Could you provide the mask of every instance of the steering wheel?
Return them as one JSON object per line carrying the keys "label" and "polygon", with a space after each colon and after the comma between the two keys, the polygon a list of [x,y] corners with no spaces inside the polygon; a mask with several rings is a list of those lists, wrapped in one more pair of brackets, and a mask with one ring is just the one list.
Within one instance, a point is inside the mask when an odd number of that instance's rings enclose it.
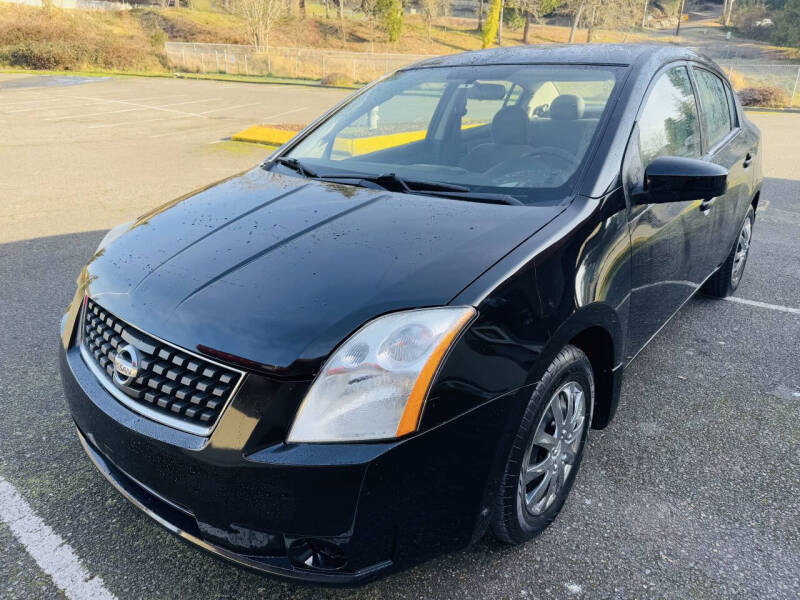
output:
{"label": "steering wheel", "polygon": [[491,177],[498,182],[515,182],[520,180],[527,181],[531,174],[531,157],[541,157],[551,164],[555,170],[566,172],[568,177],[578,166],[578,160],[568,151],[555,147],[543,146],[535,149],[513,160],[501,162],[487,170],[485,174]]}
{"label": "steering wheel", "polygon": [[550,106],[548,102],[535,107],[533,110],[533,115],[540,117],[544,117],[548,114]]}
{"label": "steering wheel", "polygon": [[576,169],[579,163],[576,157],[568,151],[557,147],[547,146],[543,146],[539,147],[535,147],[532,152],[529,152],[523,156],[528,157],[535,156],[552,157],[559,159],[563,162],[566,162],[571,169]]}

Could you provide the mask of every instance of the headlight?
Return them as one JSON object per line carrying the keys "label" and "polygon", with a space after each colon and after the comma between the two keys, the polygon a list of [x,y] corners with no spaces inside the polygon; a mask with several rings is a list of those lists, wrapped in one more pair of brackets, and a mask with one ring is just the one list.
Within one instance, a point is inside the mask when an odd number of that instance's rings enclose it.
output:
{"label": "headlight", "polygon": [[133,220],[119,225],[113,228],[104,236],[95,252],[98,252],[106,247],[112,242],[123,234],[130,230],[134,222]]}
{"label": "headlight", "polygon": [[416,430],[420,413],[431,382],[445,354],[457,335],[476,313],[472,307],[443,307],[399,312],[379,317],[365,325],[336,350],[324,365],[303,401],[288,436],[288,442],[336,442],[395,438]]}

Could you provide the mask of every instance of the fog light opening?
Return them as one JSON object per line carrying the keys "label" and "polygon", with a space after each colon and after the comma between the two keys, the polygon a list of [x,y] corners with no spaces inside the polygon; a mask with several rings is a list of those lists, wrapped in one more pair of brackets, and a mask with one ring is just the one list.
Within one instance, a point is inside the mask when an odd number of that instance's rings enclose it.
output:
{"label": "fog light opening", "polygon": [[332,541],[309,538],[301,538],[293,541],[289,544],[288,553],[291,562],[296,566],[308,569],[331,571],[341,569],[347,564],[347,558],[342,548]]}

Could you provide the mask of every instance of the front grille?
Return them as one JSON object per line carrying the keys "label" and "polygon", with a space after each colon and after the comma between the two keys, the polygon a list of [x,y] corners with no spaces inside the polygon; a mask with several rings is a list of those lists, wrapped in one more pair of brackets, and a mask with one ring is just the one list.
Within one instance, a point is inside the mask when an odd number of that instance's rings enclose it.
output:
{"label": "front grille", "polygon": [[[244,374],[190,353],[146,334],[118,318],[92,300],[87,299],[82,328],[82,345],[88,360],[93,362],[100,372],[101,383],[111,391],[120,390],[126,397],[116,396],[132,409],[158,421],[189,432],[207,435],[213,428]],[[117,352],[129,345],[134,348],[138,361],[136,378],[116,377],[114,362]],[[129,356],[124,352],[120,358]]]}

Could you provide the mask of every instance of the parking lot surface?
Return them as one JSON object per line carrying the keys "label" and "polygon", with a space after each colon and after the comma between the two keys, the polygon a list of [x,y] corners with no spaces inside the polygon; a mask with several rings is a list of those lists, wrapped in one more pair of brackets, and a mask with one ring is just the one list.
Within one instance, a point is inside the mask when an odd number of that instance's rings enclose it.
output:
{"label": "parking lot surface", "polygon": [[506,548],[487,537],[466,551],[447,555],[353,591],[284,583],[241,570],[184,545],[141,514],[106,483],[81,450],[62,397],[56,358],[58,319],[73,293],[75,277],[107,229],[175,196],[257,164],[269,151],[262,147],[225,141],[233,132],[259,122],[307,122],[346,95],[342,90],[161,79],[69,79],[0,75],[0,278],[0,592],[0,598],[76,597],[90,585],[110,598],[647,598],[728,597],[797,598],[800,593],[800,174],[800,114],[751,114],[765,134],[767,175],[757,218],[751,255],[741,287],[733,300],[698,298],[690,301],[626,370],[619,414],[609,428],[591,432],[580,475],[560,517],[539,538],[521,547]]}

